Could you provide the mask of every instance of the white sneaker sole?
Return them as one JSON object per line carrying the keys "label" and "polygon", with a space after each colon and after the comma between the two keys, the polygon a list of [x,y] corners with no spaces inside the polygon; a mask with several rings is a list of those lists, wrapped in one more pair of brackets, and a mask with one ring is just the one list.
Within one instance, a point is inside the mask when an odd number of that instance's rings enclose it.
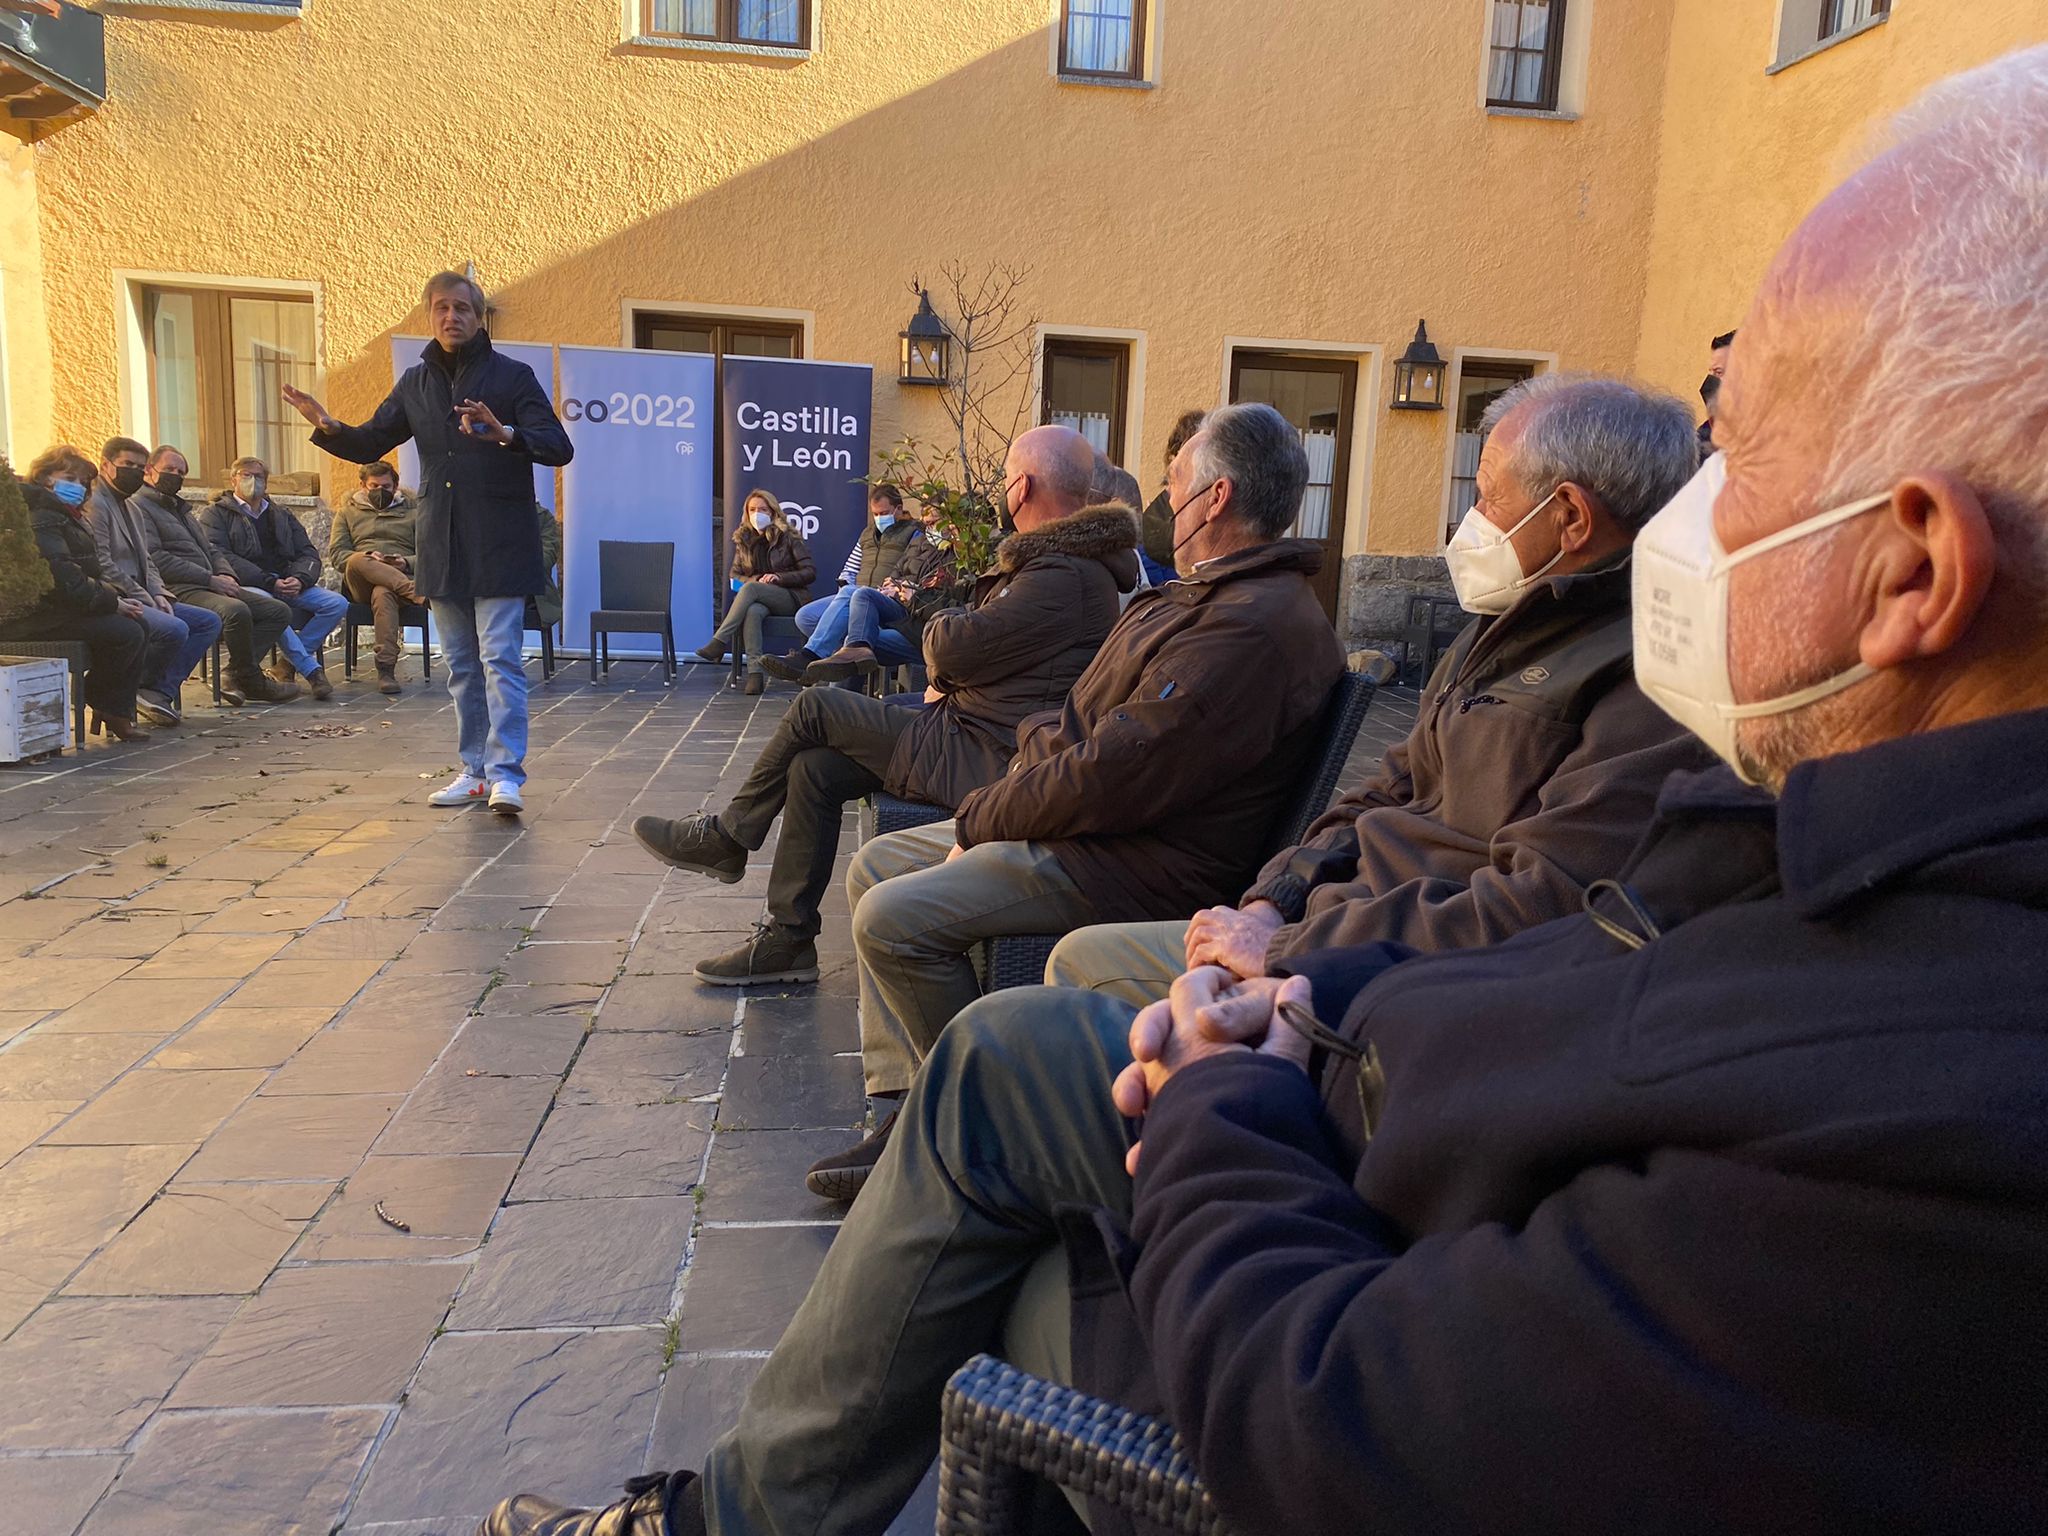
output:
{"label": "white sneaker sole", "polygon": [[439,793],[428,796],[428,803],[438,808],[459,808],[464,806],[485,804],[488,796],[482,793],[467,795],[458,799],[443,798]]}
{"label": "white sneaker sole", "polygon": [[499,816],[510,818],[515,818],[523,814],[523,803],[503,801],[488,801],[488,809]]}

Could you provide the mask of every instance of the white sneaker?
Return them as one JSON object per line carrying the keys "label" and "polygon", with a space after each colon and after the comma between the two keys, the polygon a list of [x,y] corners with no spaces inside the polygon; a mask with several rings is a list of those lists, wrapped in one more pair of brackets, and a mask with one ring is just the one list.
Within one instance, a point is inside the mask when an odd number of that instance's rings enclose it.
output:
{"label": "white sneaker", "polygon": [[429,804],[440,807],[450,807],[481,803],[486,799],[488,787],[483,780],[465,772],[460,774],[445,787],[432,793],[428,798]]}
{"label": "white sneaker", "polygon": [[499,781],[490,786],[487,808],[503,816],[518,816],[523,810],[523,800],[518,786],[508,781]]}

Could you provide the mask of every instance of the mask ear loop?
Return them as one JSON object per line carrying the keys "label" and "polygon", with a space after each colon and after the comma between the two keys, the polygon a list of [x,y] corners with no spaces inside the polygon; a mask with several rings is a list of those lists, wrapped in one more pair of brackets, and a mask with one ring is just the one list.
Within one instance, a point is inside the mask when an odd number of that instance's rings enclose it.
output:
{"label": "mask ear loop", "polygon": [[[1633,891],[1621,882],[1610,879],[1598,879],[1589,884],[1582,899],[1583,910],[1602,931],[1631,951],[1640,950],[1651,940],[1661,937],[1661,929]],[[1638,927],[1632,929],[1610,918],[1597,909],[1598,897],[1611,892],[1618,897]]]}

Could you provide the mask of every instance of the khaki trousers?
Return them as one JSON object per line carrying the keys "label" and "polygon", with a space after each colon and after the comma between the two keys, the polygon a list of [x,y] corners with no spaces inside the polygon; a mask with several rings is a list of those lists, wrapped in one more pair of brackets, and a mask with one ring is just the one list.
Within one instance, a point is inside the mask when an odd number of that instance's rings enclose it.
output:
{"label": "khaki trousers", "polygon": [[355,602],[368,604],[372,610],[375,639],[374,659],[381,665],[395,665],[402,651],[401,605],[417,605],[422,601],[413,586],[410,574],[371,556],[366,552],[351,553],[343,567],[344,594]]}
{"label": "khaki trousers", "polygon": [[1093,921],[1094,911],[1046,846],[1029,842],[985,843],[948,862],[956,834],[949,821],[872,838],[854,855],[847,878],[853,935],[860,973],[860,1020],[865,1081],[870,1094],[901,1093],[952,1017],[982,994],[971,952],[981,940],[1008,935],[1060,935]]}
{"label": "khaki trousers", "polygon": [[1047,985],[1077,988],[1096,992],[1141,1009],[1168,996],[1172,982],[1186,971],[1185,952],[1189,921],[1175,921],[1093,925],[1068,934],[1055,948],[1048,961],[1044,978]]}

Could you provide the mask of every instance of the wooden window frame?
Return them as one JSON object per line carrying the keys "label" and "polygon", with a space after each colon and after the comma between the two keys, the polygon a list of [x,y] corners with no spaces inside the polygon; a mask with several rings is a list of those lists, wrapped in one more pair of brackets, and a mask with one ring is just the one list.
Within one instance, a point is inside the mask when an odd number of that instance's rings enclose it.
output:
{"label": "wooden window frame", "polygon": [[1270,347],[1232,346],[1229,357],[1226,391],[1229,404],[1242,401],[1241,376],[1246,369],[1336,375],[1340,382],[1338,443],[1332,466],[1330,524],[1323,543],[1336,553],[1311,583],[1334,624],[1339,620],[1343,599],[1343,566],[1350,519],[1349,495],[1351,456],[1358,445],[1357,400],[1360,378],[1370,365],[1368,358],[1334,353],[1295,352]]}
{"label": "wooden window frame", "polygon": [[1132,0],[1132,39],[1130,67],[1120,71],[1084,69],[1069,62],[1069,41],[1071,33],[1071,0],[1061,0],[1059,17],[1058,72],[1060,76],[1082,79],[1126,80],[1141,81],[1146,78],[1146,49],[1147,0]]}
{"label": "wooden window frame", "polygon": [[718,16],[715,33],[696,33],[657,31],[654,27],[654,0],[639,0],[642,37],[734,45],[742,47],[776,49],[791,52],[809,52],[812,45],[814,0],[800,0],[798,40],[792,42],[739,36],[737,27],[739,0],[717,0]]}
{"label": "wooden window frame", "polygon": [[[146,281],[139,284],[141,332],[148,404],[148,434],[153,442],[162,442],[153,304],[157,296],[180,295],[194,299],[194,374],[199,396],[198,445],[177,445],[191,466],[194,486],[209,486],[224,479],[227,467],[238,454],[235,438],[234,366],[231,303],[239,298],[305,304],[318,315],[312,294],[284,289],[208,287],[204,284]],[[302,491],[283,484],[277,487],[278,496],[320,495],[323,477],[316,471],[309,476],[284,475],[285,482],[309,477],[311,487]]]}
{"label": "wooden window frame", "polygon": [[1111,420],[1110,445],[1106,455],[1111,462],[1120,466],[1125,464],[1132,352],[1132,345],[1128,340],[1048,334],[1042,340],[1039,370],[1040,424],[1050,423],[1052,406],[1049,378],[1052,360],[1056,354],[1076,358],[1107,358],[1115,363],[1115,404]]}
{"label": "wooden window frame", "polygon": [[[1863,23],[1844,21],[1843,15],[1853,0],[1821,0],[1818,18],[1819,28],[1816,43],[1825,43]],[[1873,21],[1882,16],[1888,16],[1891,9],[1891,0],[1871,0],[1870,15],[1864,20]]]}
{"label": "wooden window frame", "polygon": [[766,318],[756,319],[743,315],[714,315],[652,309],[635,309],[633,313],[633,344],[634,349],[653,350],[650,339],[654,330],[686,326],[707,330],[713,335],[713,356],[740,355],[727,352],[726,341],[733,330],[740,330],[759,334],[787,336],[793,343],[792,359],[804,357],[804,326],[801,321]]}
{"label": "wooden window frame", "polygon": [[[1513,110],[1556,112],[1559,108],[1568,0],[1549,0],[1550,22],[1543,52],[1542,82],[1537,101],[1487,96],[1487,107]],[[1493,42],[1493,10],[1488,8],[1488,78],[1490,87],[1493,60],[1500,52],[1512,53],[1517,59],[1536,50],[1516,46],[1505,49]],[[1519,73],[1519,69],[1511,69],[1510,80]],[[1513,0],[1519,6],[1524,1]]]}

